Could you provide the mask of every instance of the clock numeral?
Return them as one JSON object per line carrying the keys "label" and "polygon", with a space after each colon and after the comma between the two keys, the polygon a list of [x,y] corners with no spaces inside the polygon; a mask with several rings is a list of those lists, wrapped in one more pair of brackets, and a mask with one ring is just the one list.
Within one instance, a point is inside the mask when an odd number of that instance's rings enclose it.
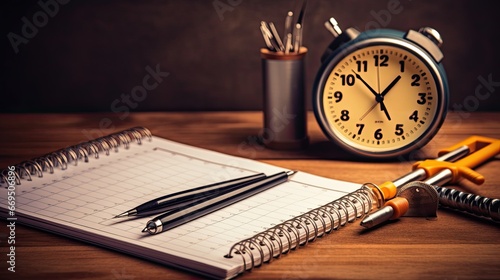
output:
{"label": "clock numeral", "polygon": [[336,103],[340,102],[342,100],[343,96],[342,92],[338,91],[337,90],[334,94],[335,100]]}
{"label": "clock numeral", "polygon": [[362,61],[358,60],[357,62],[356,60],[357,68],[357,72],[367,72],[368,62],[365,60]]}
{"label": "clock numeral", "polygon": [[363,124],[356,124],[356,127],[360,128],[359,129],[357,133],[358,135],[362,134],[362,132],[364,128],[365,125]]}
{"label": "clock numeral", "polygon": [[404,72],[405,68],[405,62],[406,61],[403,60],[399,61],[400,67],[400,72]]}
{"label": "clock numeral", "polygon": [[414,122],[417,122],[419,118],[418,117],[418,111],[416,110],[410,115],[409,119],[412,120],[414,120]]}
{"label": "clock numeral", "polygon": [[381,133],[382,129],[377,129],[374,134],[374,138],[377,140],[381,140],[383,138],[383,134]]}
{"label": "clock numeral", "polygon": [[343,110],[341,111],[341,115],[340,119],[343,121],[348,121],[350,119],[349,115],[349,111],[347,110]]}
{"label": "clock numeral", "polygon": [[388,66],[388,62],[389,58],[387,55],[383,55],[379,56],[380,55],[374,55],[375,65],[376,67],[380,66],[381,67],[386,67]]}
{"label": "clock numeral", "polygon": [[421,99],[417,100],[417,103],[421,105],[427,104],[425,103],[427,102],[426,95],[428,94],[424,93],[418,93],[418,94],[420,98]]}
{"label": "clock numeral", "polygon": [[403,135],[404,131],[403,128],[403,124],[396,124],[395,133],[395,135],[399,136]]}
{"label": "clock numeral", "polygon": [[420,82],[419,84],[420,79],[420,75],[416,74],[412,75],[412,80],[413,80],[411,84],[411,86],[420,86]]}
{"label": "clock numeral", "polygon": [[341,75],[342,84],[344,87],[347,83],[348,86],[353,86],[355,82],[355,76],[352,74],[347,75],[343,74],[344,75]]}

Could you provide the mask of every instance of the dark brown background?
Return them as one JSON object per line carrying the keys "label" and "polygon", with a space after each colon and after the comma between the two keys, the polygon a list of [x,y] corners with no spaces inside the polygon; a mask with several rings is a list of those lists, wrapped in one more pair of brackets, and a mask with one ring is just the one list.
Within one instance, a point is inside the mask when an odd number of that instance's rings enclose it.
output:
{"label": "dark brown background", "polygon": [[[111,104],[123,94],[129,95],[134,87],[142,84],[142,79],[147,73],[145,67],[158,67],[169,75],[134,108],[128,107],[134,111],[225,110],[260,110],[262,105],[259,49],[264,45],[258,26],[261,20],[274,21],[281,31],[286,12],[294,6],[294,1],[234,0],[146,1],[70,1],[59,8],[26,44],[20,44],[17,55],[7,36],[11,32],[22,36],[23,16],[33,23],[33,16],[43,10],[37,1],[18,1],[8,0],[1,3],[2,59],[2,71],[0,79],[0,112],[56,112],[113,111]],[[500,82],[500,43],[498,38],[499,16],[496,1],[408,0],[350,0],[310,0],[305,18],[304,43],[309,49],[307,56],[307,97],[309,109],[312,84],[319,65],[319,58],[332,37],[323,27],[323,22],[331,16],[336,17],[342,27],[356,26],[361,30],[371,29],[377,26],[403,30],[428,26],[436,28],[444,39],[444,61],[451,89],[451,109],[463,106],[463,111],[492,111],[500,109],[500,86],[490,87],[490,96],[484,87],[480,99],[474,95],[476,87],[481,84],[479,77]],[[399,2],[399,13],[388,16],[387,5],[394,1]],[[217,12],[214,3],[225,3],[229,9]],[[56,0],[40,0],[44,3]]]}

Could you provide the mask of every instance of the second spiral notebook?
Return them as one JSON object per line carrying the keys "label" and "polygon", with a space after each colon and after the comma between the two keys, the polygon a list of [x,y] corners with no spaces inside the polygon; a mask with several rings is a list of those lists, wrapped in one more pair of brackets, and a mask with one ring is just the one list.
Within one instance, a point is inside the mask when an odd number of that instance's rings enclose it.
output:
{"label": "second spiral notebook", "polygon": [[[185,269],[216,278],[232,278],[250,268],[308,242],[323,234],[346,223],[350,219],[361,215],[371,202],[360,190],[361,185],[316,176],[302,172],[295,174],[291,180],[232,205],[173,229],[154,236],[140,232],[149,217],[116,221],[114,216],[156,196],[230,179],[258,173],[273,174],[287,169],[251,160],[219,153],[174,142],[153,136],[144,128],[135,128],[48,154],[15,166],[15,172],[21,177],[16,186],[16,204],[15,215],[17,222],[81,240],[164,264]],[[0,214],[9,220],[9,208],[5,199],[0,204]],[[0,196],[7,197],[6,183],[0,180]]]}

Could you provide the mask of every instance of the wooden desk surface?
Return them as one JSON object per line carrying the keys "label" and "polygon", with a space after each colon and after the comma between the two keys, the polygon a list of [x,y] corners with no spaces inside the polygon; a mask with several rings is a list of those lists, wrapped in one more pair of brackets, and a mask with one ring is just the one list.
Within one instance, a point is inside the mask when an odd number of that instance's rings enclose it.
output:
{"label": "wooden desk surface", "polygon": [[[272,262],[238,277],[242,279],[310,279],[327,278],[350,279],[381,279],[386,278],[409,279],[465,279],[469,278],[498,279],[500,272],[500,253],[499,225],[452,211],[439,210],[438,219],[432,221],[420,218],[402,218],[375,230],[365,231],[356,222]],[[304,151],[272,151],[255,144],[255,136],[261,132],[261,114],[257,112],[198,112],[194,113],[135,113],[120,121],[117,115],[93,114],[0,114],[0,167],[4,167],[68,146],[133,126],[146,126],[157,136],[184,143],[332,178],[362,183],[367,182],[379,183],[396,178],[410,171],[411,161],[377,162],[355,162],[325,139],[311,113],[308,122],[311,145]],[[0,231],[0,278],[5,279],[20,279],[25,278],[50,279],[200,279],[196,275],[49,233],[18,225],[16,229],[16,274],[7,271],[6,225],[4,220]],[[449,146],[473,134],[500,138],[500,113],[450,114],[438,135],[420,152],[415,154],[414,159],[436,156],[438,149]],[[488,179],[481,187],[464,181],[454,187],[481,195],[500,198],[499,156],[476,169]]]}

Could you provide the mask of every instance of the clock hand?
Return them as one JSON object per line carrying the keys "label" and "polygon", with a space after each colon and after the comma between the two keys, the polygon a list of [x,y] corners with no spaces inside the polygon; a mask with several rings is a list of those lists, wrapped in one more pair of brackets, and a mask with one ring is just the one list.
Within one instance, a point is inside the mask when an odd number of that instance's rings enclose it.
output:
{"label": "clock hand", "polygon": [[361,116],[359,120],[361,121],[375,108],[378,104],[378,102],[374,104],[366,113]]}
{"label": "clock hand", "polygon": [[362,115],[359,120],[361,121],[380,103],[381,111],[384,111],[389,121],[391,120],[391,118],[385,105],[382,98],[380,101],[377,98],[377,103],[375,103],[371,108],[370,106],[369,110]]}
{"label": "clock hand", "polygon": [[387,87],[387,88],[383,90],[385,91],[382,91],[381,96],[385,96],[395,85],[401,78],[401,77],[399,74]]}
{"label": "clock hand", "polygon": [[383,111],[390,122],[391,118],[386,107],[384,103],[384,98],[387,93],[392,89],[401,78],[401,77],[399,74],[376,98],[377,102],[380,103],[380,107],[381,111]]}
{"label": "clock hand", "polygon": [[383,101],[384,101],[384,97],[395,85],[401,78],[400,74],[390,83],[382,93],[378,94],[361,76],[353,70],[351,68],[351,71],[355,74],[356,78],[360,80],[370,91],[370,92],[374,94],[376,98],[376,103],[364,114],[360,117],[360,120],[364,119],[368,113],[369,113],[375,108],[377,104],[380,104],[381,111],[385,111],[384,112],[389,121],[391,120],[390,114],[389,113]]}
{"label": "clock hand", "polygon": [[378,94],[364,79],[357,73],[355,71],[351,69],[351,71],[355,74],[356,78],[360,80],[371,92],[372,93],[376,96],[378,96]]}
{"label": "clock hand", "polygon": [[389,121],[391,120],[391,118],[383,101],[382,99],[379,103],[380,103],[381,111],[384,111]]}

